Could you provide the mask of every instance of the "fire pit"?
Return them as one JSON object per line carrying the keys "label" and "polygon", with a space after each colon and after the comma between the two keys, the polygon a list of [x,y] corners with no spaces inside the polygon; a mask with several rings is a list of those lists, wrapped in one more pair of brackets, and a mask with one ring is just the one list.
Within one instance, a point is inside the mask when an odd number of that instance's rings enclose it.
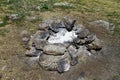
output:
{"label": "fire pit", "polygon": [[97,51],[98,51],[102,48],[101,43],[101,41],[97,38],[95,34],[91,33],[89,30],[84,27],[80,27],[76,25],[75,24],[76,20],[72,19],[65,18],[62,20],[56,19],[46,20],[42,22],[39,26],[39,28],[37,32],[32,36],[31,37],[29,41],[29,47],[28,47],[26,52],[26,56],[30,57],[34,57],[37,59],[39,59],[38,62],[41,67],[46,70],[55,71],[57,71],[61,73],[65,72],[70,70],[71,66],[74,66],[81,61],[79,60],[84,57],[86,58],[94,54],[91,53]]}

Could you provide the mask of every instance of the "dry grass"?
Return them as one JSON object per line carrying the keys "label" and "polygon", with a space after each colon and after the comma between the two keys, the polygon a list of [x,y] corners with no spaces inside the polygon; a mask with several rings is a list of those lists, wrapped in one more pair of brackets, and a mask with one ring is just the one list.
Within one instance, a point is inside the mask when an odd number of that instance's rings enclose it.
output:
{"label": "dry grass", "polygon": [[[33,70],[29,69],[32,71],[26,70],[28,71],[24,71],[23,67],[27,67],[29,66],[24,66],[24,64],[20,63],[15,63],[20,61],[19,60],[15,62],[14,61],[17,59],[12,57],[18,55],[24,56],[25,49],[24,49],[22,44],[21,41],[20,32],[23,30],[28,30],[32,33],[34,33],[38,26],[38,25],[41,21],[42,20],[54,17],[61,18],[67,15],[77,18],[78,22],[86,24],[85,23],[95,20],[100,19],[106,20],[110,22],[113,22],[116,26],[116,34],[119,34],[120,32],[120,10],[120,5],[119,0],[67,0],[69,2],[74,4],[75,6],[75,8],[69,8],[69,9],[65,7],[59,8],[53,8],[50,2],[50,1],[44,4],[50,4],[48,5],[52,7],[49,9],[45,9],[46,10],[40,11],[35,11],[34,8],[36,6],[40,4],[41,4],[40,0],[19,0],[21,1],[15,0],[0,0],[0,20],[6,21],[4,25],[0,27],[0,75],[3,74],[3,78],[2,80],[13,80],[11,79],[20,80],[35,80],[42,79],[39,77],[41,77],[39,73],[41,72],[37,70]],[[36,16],[40,18],[40,20],[34,21],[33,22],[25,20],[25,18],[24,16],[21,20],[15,21],[10,21],[5,19],[5,16],[10,13],[20,13],[25,16]],[[5,71],[1,69],[5,66],[9,67],[8,69],[9,70]],[[53,0],[56,2],[60,2],[65,1],[65,0]],[[9,3],[7,3],[7,1],[12,1]],[[11,62],[12,59],[13,61],[14,62],[12,64]],[[17,65],[15,66],[10,67],[13,64],[13,65]],[[42,73],[41,75],[43,75]],[[44,6],[43,8],[44,9]],[[20,74],[17,74],[18,73]],[[32,77],[33,76],[35,77]],[[8,76],[8,79],[7,78]]]}

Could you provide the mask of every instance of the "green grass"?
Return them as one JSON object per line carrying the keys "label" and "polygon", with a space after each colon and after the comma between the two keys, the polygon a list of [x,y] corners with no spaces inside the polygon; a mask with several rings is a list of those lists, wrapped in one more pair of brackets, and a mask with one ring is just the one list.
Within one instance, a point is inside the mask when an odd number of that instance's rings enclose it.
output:
{"label": "green grass", "polygon": [[[20,14],[21,18],[20,17],[20,22],[22,19],[24,23],[24,16],[31,15],[36,15],[36,12],[34,8],[37,6],[40,6],[41,11],[40,12],[43,11],[43,12],[46,11],[52,11],[50,12],[57,11],[59,9],[61,9],[63,11],[76,11],[86,16],[86,14],[88,18],[91,18],[91,20],[95,20],[100,19],[106,20],[112,22],[116,25],[116,30],[114,30],[118,32],[119,35],[120,23],[119,25],[120,21],[120,9],[119,11],[120,7],[120,1],[118,0],[103,0],[105,1],[99,0],[67,0],[68,3],[74,4],[75,8],[65,7],[66,6],[58,7],[53,7],[53,4],[56,2],[66,2],[66,1],[66,0],[49,0],[45,1],[37,0],[18,0],[20,1],[16,0],[0,0],[0,9],[1,9],[0,13],[0,17],[4,22],[4,24],[0,26],[3,26],[7,24],[9,24],[9,22],[5,17],[6,14],[10,14],[15,13]],[[38,20],[34,21],[32,22],[38,22],[36,21]],[[39,11],[38,13],[39,15]],[[18,21],[19,23],[19,20]]]}

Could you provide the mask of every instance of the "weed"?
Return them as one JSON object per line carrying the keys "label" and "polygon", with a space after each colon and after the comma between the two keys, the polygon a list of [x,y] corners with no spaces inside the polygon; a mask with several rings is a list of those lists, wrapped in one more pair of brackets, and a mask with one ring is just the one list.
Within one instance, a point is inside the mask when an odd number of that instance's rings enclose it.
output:
{"label": "weed", "polygon": [[9,32],[9,31],[5,29],[0,29],[0,36],[4,36],[3,37],[7,35],[5,34]]}

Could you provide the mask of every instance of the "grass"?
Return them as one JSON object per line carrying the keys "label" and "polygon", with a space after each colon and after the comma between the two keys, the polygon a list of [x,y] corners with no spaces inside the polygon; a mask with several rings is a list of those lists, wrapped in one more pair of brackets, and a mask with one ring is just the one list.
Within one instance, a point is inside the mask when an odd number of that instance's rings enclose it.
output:
{"label": "grass", "polygon": [[[26,15],[24,16],[34,14],[36,15],[36,13],[34,9],[36,6],[40,6],[41,11],[57,11],[58,9],[62,9],[63,11],[66,10],[73,11],[71,10],[79,12],[85,15],[86,15],[92,19],[90,20],[101,19],[106,20],[111,22],[113,21],[117,27],[120,27],[119,22],[120,22],[119,17],[120,19],[120,9],[119,11],[120,6],[118,5],[120,5],[119,0],[107,0],[103,1],[97,0],[70,0],[66,1],[69,2],[75,5],[75,8],[71,8],[63,6],[64,7],[59,7],[57,8],[53,7],[53,4],[56,2],[67,2],[64,0],[45,0],[47,1],[36,0],[32,1],[34,0],[23,0],[17,1],[19,0],[1,0],[0,3],[1,11],[2,9],[0,16],[3,20],[5,16],[5,15],[9,13],[12,14],[10,13],[15,13],[23,15]],[[24,20],[24,17],[20,18],[23,20]],[[5,21],[5,24],[7,24],[7,21]],[[120,28],[115,28],[118,29]]]}
{"label": "grass", "polygon": [[[116,26],[115,30],[115,34],[120,35],[120,0],[49,0],[45,1],[41,0],[4,0],[0,0],[0,21],[1,21],[5,22],[1,25],[0,26],[0,61],[1,63],[4,59],[5,60],[11,59],[12,56],[17,54],[24,55],[25,49],[24,51],[22,44],[21,46],[21,41],[20,32],[23,30],[28,30],[32,33],[35,33],[35,31],[42,20],[47,19],[53,17],[61,18],[69,14],[72,15],[80,21],[82,19],[84,19],[84,22],[89,22],[91,21],[100,19],[108,21],[114,23]],[[55,7],[52,5],[56,2],[64,2],[66,1],[74,5],[76,7],[72,8],[66,7],[65,6],[61,7]],[[12,21],[7,18],[6,17],[7,14],[19,14],[19,20],[13,21]],[[21,71],[21,73],[16,78],[19,80],[25,77],[31,77],[31,74],[34,72],[30,73],[29,72],[30,76],[27,75],[27,74],[24,76]],[[26,20],[26,16],[28,16],[32,17],[37,16],[38,18],[34,20],[30,21],[28,21]],[[40,6],[40,11],[36,11],[35,8],[36,6]],[[7,72],[6,71],[7,77],[11,77],[9,72]],[[16,74],[14,72],[14,71],[10,73]],[[20,71],[18,70],[17,70],[18,72]],[[37,79],[36,79],[34,80],[39,80]],[[0,67],[1,69],[1,64]],[[6,64],[5,62],[4,64]],[[12,76],[14,76],[13,74]],[[5,78],[4,80],[6,80]]]}

